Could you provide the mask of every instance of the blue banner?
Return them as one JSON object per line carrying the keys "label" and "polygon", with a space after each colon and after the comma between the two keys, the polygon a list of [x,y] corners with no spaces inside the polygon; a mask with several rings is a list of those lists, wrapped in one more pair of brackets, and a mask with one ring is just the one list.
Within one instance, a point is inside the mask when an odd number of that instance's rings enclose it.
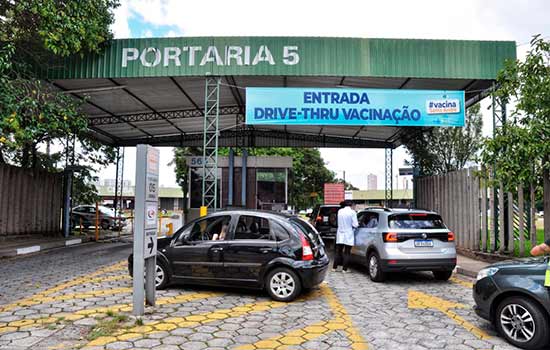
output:
{"label": "blue banner", "polygon": [[246,88],[246,125],[347,125],[354,126],[361,125],[384,126],[464,126],[465,119],[464,96],[464,91],[421,90],[371,89],[324,88]]}

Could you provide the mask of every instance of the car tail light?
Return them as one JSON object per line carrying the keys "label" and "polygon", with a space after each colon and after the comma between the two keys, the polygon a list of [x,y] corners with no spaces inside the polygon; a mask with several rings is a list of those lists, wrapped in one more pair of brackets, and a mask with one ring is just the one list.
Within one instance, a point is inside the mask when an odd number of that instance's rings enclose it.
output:
{"label": "car tail light", "polygon": [[394,232],[388,232],[384,234],[383,238],[384,242],[398,242],[398,234]]}
{"label": "car tail light", "polygon": [[455,240],[455,234],[452,232],[448,232],[448,242],[454,242]]}
{"label": "car tail light", "polygon": [[313,252],[310,244],[306,237],[305,237],[303,233],[300,233],[301,242],[302,246],[302,260],[306,261],[313,260]]}
{"label": "car tail light", "polygon": [[316,218],[316,222],[321,222],[322,220],[322,216],[317,216]]}

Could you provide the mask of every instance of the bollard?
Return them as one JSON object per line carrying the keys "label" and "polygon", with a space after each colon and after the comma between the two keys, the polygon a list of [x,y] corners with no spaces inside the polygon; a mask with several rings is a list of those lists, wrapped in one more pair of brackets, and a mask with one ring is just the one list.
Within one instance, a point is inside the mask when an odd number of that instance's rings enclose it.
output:
{"label": "bollard", "polygon": [[173,223],[171,222],[165,225],[166,226],[168,230],[167,235],[169,237],[173,235]]}

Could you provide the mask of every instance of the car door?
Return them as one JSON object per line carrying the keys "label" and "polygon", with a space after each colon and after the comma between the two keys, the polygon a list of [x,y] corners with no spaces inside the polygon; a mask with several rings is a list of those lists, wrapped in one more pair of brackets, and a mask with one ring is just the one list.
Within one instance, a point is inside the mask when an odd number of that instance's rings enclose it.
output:
{"label": "car door", "polygon": [[362,257],[366,257],[368,247],[372,244],[377,233],[379,214],[375,212],[364,211],[358,214],[358,220],[359,226],[356,231],[355,238],[355,244],[352,250],[352,254],[356,256]]}
{"label": "car door", "polygon": [[219,237],[229,235],[228,230],[231,219],[231,215],[217,215],[198,220],[179,235],[169,249],[168,256],[172,269],[174,277],[180,279],[191,279],[206,282],[222,275],[223,271],[223,252],[226,241]]}
{"label": "car door", "polygon": [[233,234],[224,251],[224,268],[227,280],[234,284],[258,285],[268,263],[273,259],[279,256],[278,250],[277,237],[274,231],[278,230],[280,225],[269,219],[260,216],[250,215],[240,215],[237,221]]}

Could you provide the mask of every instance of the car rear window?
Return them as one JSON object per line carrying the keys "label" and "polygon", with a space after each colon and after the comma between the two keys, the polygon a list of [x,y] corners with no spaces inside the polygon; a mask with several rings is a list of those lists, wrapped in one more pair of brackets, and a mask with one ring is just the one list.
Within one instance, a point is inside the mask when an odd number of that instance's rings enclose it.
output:
{"label": "car rear window", "polygon": [[316,248],[317,247],[322,244],[322,242],[319,235],[315,229],[307,222],[299,218],[291,218],[290,222],[298,231],[306,235]]}
{"label": "car rear window", "polygon": [[442,217],[436,214],[420,213],[405,213],[403,214],[397,214],[389,216],[388,220],[388,224],[389,228],[394,229],[445,229],[446,227],[443,222]]}
{"label": "car rear window", "polygon": [[341,207],[320,207],[319,210],[318,216],[316,219],[317,224],[325,225],[329,225],[337,228],[338,211]]}

